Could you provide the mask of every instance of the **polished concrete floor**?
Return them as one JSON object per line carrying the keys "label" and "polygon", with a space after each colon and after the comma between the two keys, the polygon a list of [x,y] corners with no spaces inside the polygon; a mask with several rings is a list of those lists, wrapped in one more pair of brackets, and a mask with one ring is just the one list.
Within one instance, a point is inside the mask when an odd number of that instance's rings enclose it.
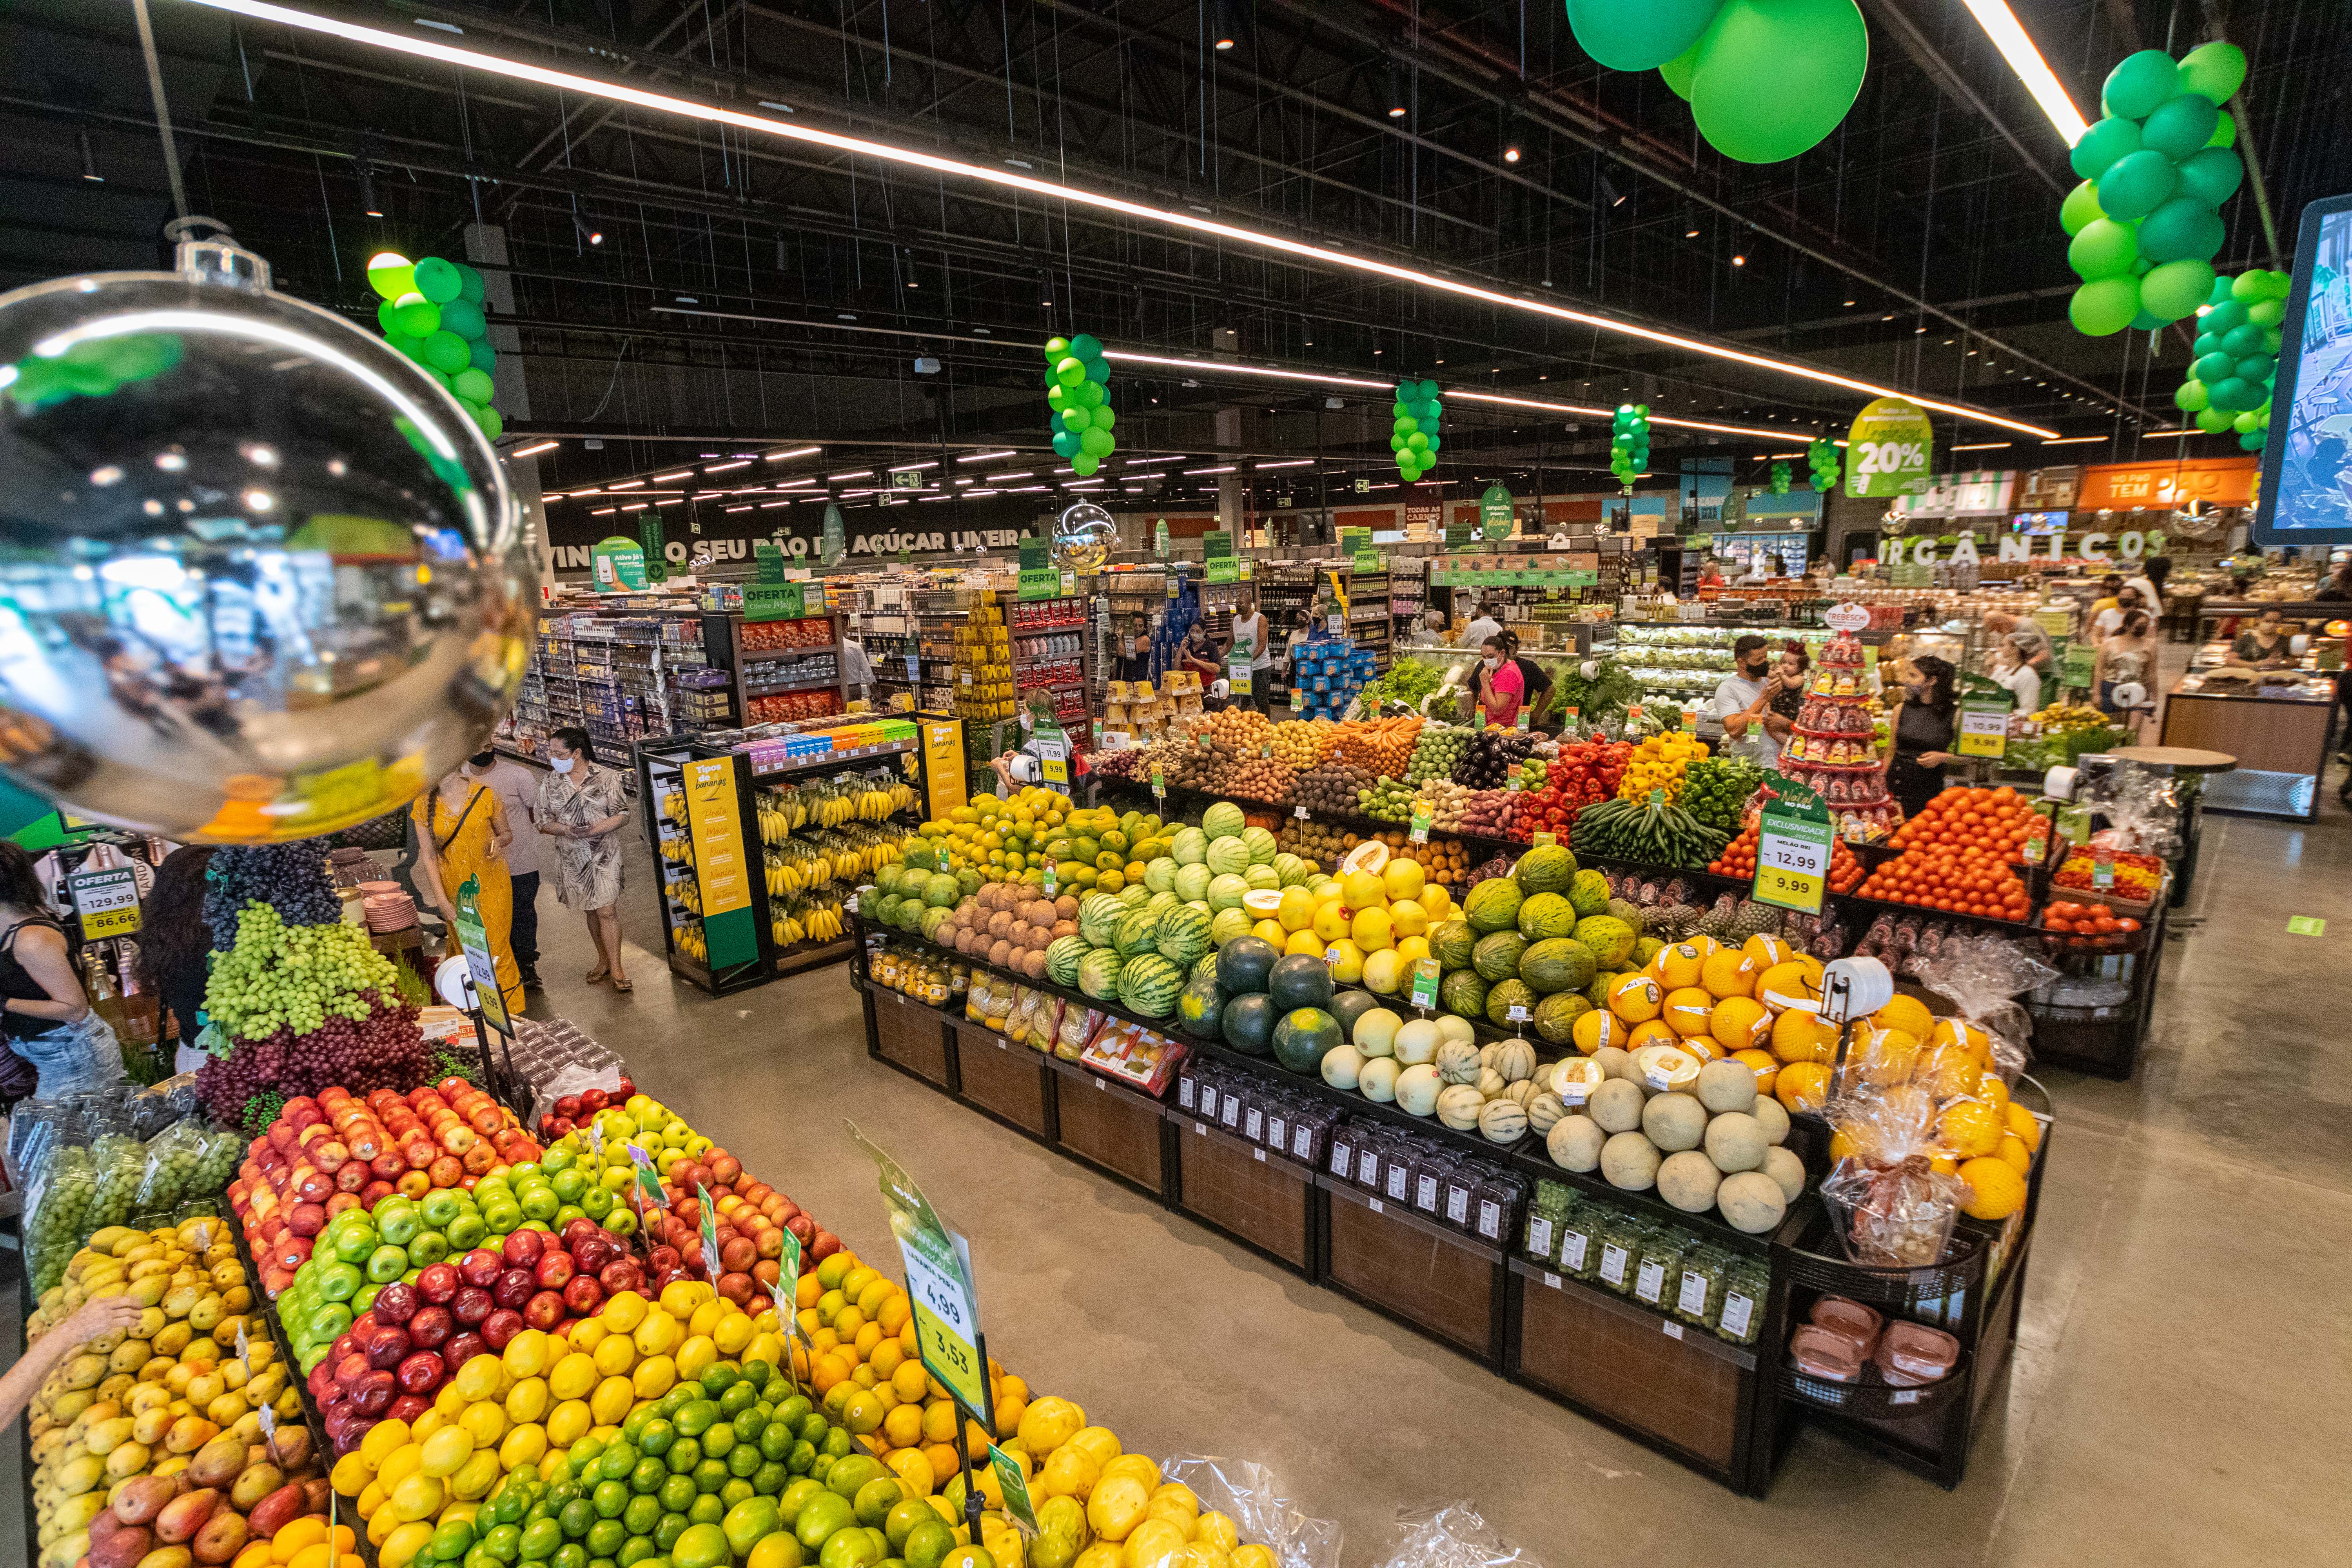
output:
{"label": "polished concrete floor", "polygon": [[[2158,1014],[2137,1076],[2126,1084],[2046,1074],[2059,1116],[2014,1366],[1963,1485],[1949,1493],[1814,1430],[1800,1436],[1764,1500],[1747,1500],[1075,1164],[866,1057],[857,999],[837,966],[716,1001],[663,974],[641,849],[630,863],[633,997],[581,984],[588,950],[578,922],[545,900],[549,988],[536,1010],[565,1013],[626,1058],[640,1081],[859,1247],[890,1246],[873,1172],[845,1134],[846,1121],[892,1150],[971,1239],[992,1352],[1039,1390],[1068,1395],[1143,1452],[1219,1454],[1268,1464],[1302,1510],[1342,1524],[1349,1568],[1385,1563],[1399,1508],[1462,1499],[1538,1562],[1978,1565],[2341,1562],[2340,1510],[2352,1486],[2344,1411],[2351,1403],[2352,1054],[2347,1054],[2345,944],[2352,940],[2352,825],[2328,789],[2318,825],[2209,817],[2203,871],[2167,961]],[[2292,915],[2327,919],[2322,938],[2289,935]]]}

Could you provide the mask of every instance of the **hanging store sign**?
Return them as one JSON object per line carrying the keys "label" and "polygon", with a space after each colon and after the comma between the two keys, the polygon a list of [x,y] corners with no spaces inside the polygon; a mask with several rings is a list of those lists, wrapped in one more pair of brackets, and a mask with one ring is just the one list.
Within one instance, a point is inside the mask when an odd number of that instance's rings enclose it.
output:
{"label": "hanging store sign", "polygon": [[1887,498],[1921,494],[1927,487],[1932,453],[1932,429],[1925,410],[1906,398],[1884,397],[1866,405],[1851,424],[1847,454],[1846,495],[1855,498]]}

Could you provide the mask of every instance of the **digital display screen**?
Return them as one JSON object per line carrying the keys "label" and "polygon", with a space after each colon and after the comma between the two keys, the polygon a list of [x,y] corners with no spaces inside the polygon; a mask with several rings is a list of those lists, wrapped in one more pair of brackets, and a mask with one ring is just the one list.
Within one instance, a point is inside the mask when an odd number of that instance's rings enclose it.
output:
{"label": "digital display screen", "polygon": [[2352,195],[2315,203],[2304,211],[2273,394],[2271,437],[2265,448],[2262,489],[2252,536],[2257,543],[2315,545],[2352,542]]}

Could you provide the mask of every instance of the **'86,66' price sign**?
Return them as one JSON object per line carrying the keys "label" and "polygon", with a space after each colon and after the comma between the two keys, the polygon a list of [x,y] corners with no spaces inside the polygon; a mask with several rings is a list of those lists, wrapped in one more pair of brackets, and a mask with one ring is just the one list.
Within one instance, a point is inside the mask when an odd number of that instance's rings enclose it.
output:
{"label": "'86,66' price sign", "polygon": [[1834,833],[1825,810],[1819,807],[1788,809],[1776,801],[1767,806],[1760,818],[1751,896],[1757,902],[1813,915],[1821,913],[1827,883]]}

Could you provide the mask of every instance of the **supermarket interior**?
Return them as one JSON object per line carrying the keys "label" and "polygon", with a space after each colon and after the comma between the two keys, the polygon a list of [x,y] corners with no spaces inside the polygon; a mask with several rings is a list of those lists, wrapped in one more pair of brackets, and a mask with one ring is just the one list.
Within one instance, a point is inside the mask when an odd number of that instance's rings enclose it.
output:
{"label": "supermarket interior", "polygon": [[0,19],[0,1568],[1550,1568],[1610,1553],[1775,1565],[2246,1564],[2334,1554],[2352,1268],[2352,38],[2326,0],[1573,0],[1531,8],[1271,0],[1018,6],[23,0]]}

